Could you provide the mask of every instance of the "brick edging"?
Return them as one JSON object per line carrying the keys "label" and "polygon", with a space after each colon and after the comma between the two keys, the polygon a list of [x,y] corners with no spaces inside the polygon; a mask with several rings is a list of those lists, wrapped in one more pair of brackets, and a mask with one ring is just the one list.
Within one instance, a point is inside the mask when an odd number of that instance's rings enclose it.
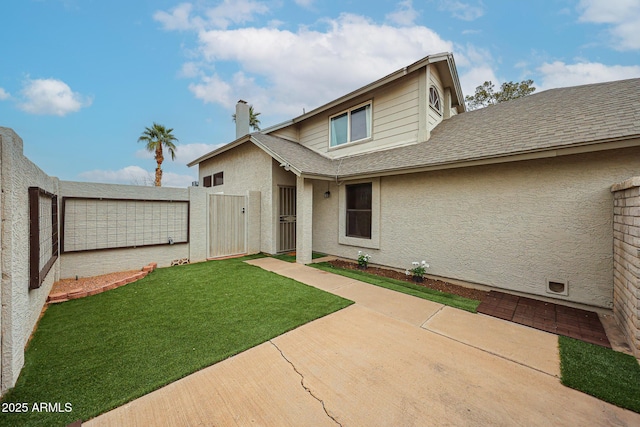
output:
{"label": "brick edging", "polygon": [[140,272],[136,273],[131,276],[106,284],[98,288],[87,291],[85,291],[78,289],[63,293],[50,294],[47,299],[48,304],[58,303],[70,300],[98,294],[106,291],[111,290],[146,277],[147,274],[153,271],[157,268],[157,263],[153,262],[142,268]]}

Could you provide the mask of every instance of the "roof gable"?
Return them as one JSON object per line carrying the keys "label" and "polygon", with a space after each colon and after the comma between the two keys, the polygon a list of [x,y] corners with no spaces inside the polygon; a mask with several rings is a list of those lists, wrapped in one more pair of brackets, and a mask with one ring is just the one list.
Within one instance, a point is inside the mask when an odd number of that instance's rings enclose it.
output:
{"label": "roof gable", "polygon": [[356,99],[361,98],[377,89],[390,84],[412,72],[425,67],[430,64],[435,64],[443,78],[445,86],[453,88],[452,95],[452,106],[458,106],[463,112],[465,109],[464,98],[458,77],[454,59],[452,53],[440,53],[427,56],[386,76],[327,103],[299,116],[285,122],[267,128],[262,131],[264,133],[270,133],[326,112],[338,106],[349,103]]}

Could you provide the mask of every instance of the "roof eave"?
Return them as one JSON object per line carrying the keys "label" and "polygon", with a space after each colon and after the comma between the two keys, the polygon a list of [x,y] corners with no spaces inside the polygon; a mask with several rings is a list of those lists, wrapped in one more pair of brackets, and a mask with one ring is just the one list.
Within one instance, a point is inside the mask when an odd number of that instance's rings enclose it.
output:
{"label": "roof eave", "polygon": [[631,136],[594,141],[562,147],[554,147],[546,149],[526,151],[517,153],[510,153],[499,155],[489,156],[459,161],[443,162],[429,165],[405,167],[353,174],[341,174],[335,178],[341,180],[348,179],[360,179],[379,176],[385,176],[424,172],[447,169],[454,169],[473,166],[477,166],[510,162],[548,158],[626,148],[640,146],[640,135],[629,135]]}

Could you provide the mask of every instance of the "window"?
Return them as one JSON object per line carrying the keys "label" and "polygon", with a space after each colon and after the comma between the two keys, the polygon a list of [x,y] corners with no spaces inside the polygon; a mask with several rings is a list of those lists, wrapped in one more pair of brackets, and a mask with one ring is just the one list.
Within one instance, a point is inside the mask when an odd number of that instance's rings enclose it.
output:
{"label": "window", "polygon": [[363,183],[363,184],[346,185],[346,236],[371,239],[372,223],[372,183]]}
{"label": "window", "polygon": [[213,175],[213,186],[216,186],[223,185],[223,172],[220,172]]}
{"label": "window", "polygon": [[429,105],[433,108],[439,113],[442,114],[442,106],[440,96],[436,88],[434,87],[430,87],[429,90]]}
{"label": "window", "polygon": [[371,136],[371,102],[354,108],[330,118],[330,146],[333,147],[348,143],[365,139]]}
{"label": "window", "polygon": [[381,211],[381,177],[375,177],[364,180],[351,181],[339,186],[338,203],[339,207],[338,224],[338,244],[363,248],[380,249]]}
{"label": "window", "polygon": [[209,176],[205,176],[203,179],[203,187],[211,187],[212,185],[212,177],[210,174]]}

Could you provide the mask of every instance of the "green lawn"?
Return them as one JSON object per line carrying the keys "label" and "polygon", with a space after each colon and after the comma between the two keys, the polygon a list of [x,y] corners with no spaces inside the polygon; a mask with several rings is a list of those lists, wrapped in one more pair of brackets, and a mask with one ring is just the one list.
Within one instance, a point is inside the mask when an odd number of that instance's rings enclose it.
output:
{"label": "green lawn", "polygon": [[414,296],[457,308],[476,313],[480,301],[470,299],[459,296],[441,292],[434,290],[408,282],[379,276],[357,270],[346,269],[335,267],[328,263],[320,263],[308,264],[310,266],[329,272],[341,275],[382,287]]}
{"label": "green lawn", "polygon": [[310,321],[348,306],[350,301],[244,263],[242,258],[159,269],[139,281],[102,294],[51,306],[47,309],[25,354],[25,365],[15,388],[5,395],[1,402],[27,402],[30,409],[33,402],[72,403],[72,413],[40,413],[14,414],[0,413],[0,425],[64,425],[78,419],[86,420],[150,392],[187,375],[259,344]]}
{"label": "green lawn", "polygon": [[564,385],[581,391],[618,406],[640,413],[640,366],[634,357],[603,347],[566,337],[560,335],[559,340],[561,367],[561,380]]}

